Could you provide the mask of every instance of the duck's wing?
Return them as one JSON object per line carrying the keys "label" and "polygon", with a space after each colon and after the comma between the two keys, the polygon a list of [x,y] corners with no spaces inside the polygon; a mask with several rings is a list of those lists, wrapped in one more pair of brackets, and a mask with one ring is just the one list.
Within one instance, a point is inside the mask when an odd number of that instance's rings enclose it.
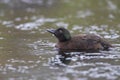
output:
{"label": "duck's wing", "polygon": [[100,44],[103,50],[107,50],[111,47],[113,46],[106,40],[100,36],[93,34],[88,34],[90,35],[86,35],[86,37],[88,41],[89,45],[94,44],[92,45],[96,44]]}

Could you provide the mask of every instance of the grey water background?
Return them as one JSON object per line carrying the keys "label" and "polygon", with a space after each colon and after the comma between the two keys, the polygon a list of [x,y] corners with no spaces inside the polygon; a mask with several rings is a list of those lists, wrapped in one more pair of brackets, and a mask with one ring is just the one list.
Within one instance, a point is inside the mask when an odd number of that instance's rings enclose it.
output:
{"label": "grey water background", "polygon": [[[0,0],[0,80],[120,80],[120,17],[120,0]],[[57,52],[54,48],[54,46],[57,41],[57,39],[46,31],[46,29],[53,28],[57,28],[59,27],[65,27],[70,31],[72,35],[75,35],[85,33],[94,33],[100,35],[105,38],[109,41],[116,46],[109,51],[102,52],[103,55],[98,55],[88,56],[84,55],[79,56],[75,56],[71,58],[69,64],[65,64],[60,61]],[[100,52],[95,54],[101,54]]]}

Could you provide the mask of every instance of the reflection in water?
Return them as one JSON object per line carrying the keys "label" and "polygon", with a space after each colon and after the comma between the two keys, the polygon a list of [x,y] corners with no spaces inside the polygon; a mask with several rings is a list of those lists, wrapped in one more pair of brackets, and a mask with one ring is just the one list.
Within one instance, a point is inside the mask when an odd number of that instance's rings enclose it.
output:
{"label": "reflection in water", "polygon": [[117,47],[115,48],[114,48],[109,51],[101,51],[97,53],[93,53],[79,52],[68,52],[58,51],[58,53],[53,60],[53,57],[52,60],[53,64],[55,60],[56,63],[57,61],[61,61],[61,63],[69,65],[69,63],[72,61],[77,61],[82,60],[86,59],[84,60],[91,59],[119,59],[120,57],[119,52],[114,52],[119,48]]}
{"label": "reflection in water", "polygon": [[63,75],[67,76],[69,75],[73,76],[73,73],[76,77],[73,78],[77,79],[75,78],[79,76],[79,75],[84,76],[89,76],[91,78],[100,79],[98,78],[103,78],[109,80],[109,79],[113,79],[113,80],[118,78],[119,75],[120,77],[120,71],[119,73],[120,67],[119,65],[110,64],[110,62],[115,62],[112,60],[116,60],[117,63],[119,58],[120,58],[120,54],[118,53],[113,53],[115,48],[114,49],[108,52],[109,51],[101,51],[101,53],[86,53],[76,52],[64,53],[64,55],[59,55],[61,54],[60,52],[58,56],[57,54],[53,59],[53,57],[49,59],[49,65],[52,66],[64,67],[65,68],[64,71]]}

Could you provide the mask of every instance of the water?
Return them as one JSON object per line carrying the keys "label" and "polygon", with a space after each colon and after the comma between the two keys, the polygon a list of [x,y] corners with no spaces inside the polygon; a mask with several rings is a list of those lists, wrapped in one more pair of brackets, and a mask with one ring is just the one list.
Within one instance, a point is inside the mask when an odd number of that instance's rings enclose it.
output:
{"label": "water", "polygon": [[[119,0],[98,0],[100,1],[94,0],[74,0],[76,1],[68,0],[58,0],[60,1],[52,0],[45,0],[45,2],[42,0],[35,1],[31,0],[24,0],[14,1],[10,3],[11,0],[1,0],[0,7],[0,79],[3,80],[62,80],[115,80],[119,80],[120,78],[120,22],[119,24],[120,9]],[[101,51],[101,53],[97,53],[91,54],[89,53],[85,54],[78,52],[70,53],[75,56],[65,58],[61,58],[61,56],[56,54],[59,53],[54,48],[54,46],[57,41],[57,39],[46,31],[47,29],[52,28],[57,28],[60,27],[64,27],[70,30],[72,35],[83,33],[93,33],[98,34],[105,38],[109,41],[116,46],[109,51]],[[20,5],[14,5],[18,3]]]}

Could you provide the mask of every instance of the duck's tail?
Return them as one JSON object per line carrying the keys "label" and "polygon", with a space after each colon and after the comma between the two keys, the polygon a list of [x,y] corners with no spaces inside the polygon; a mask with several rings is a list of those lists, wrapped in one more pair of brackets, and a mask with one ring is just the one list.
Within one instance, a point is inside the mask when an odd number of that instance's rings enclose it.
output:
{"label": "duck's tail", "polygon": [[110,50],[108,49],[114,47],[112,44],[107,41],[103,39],[101,39],[100,42],[103,47],[103,50]]}

